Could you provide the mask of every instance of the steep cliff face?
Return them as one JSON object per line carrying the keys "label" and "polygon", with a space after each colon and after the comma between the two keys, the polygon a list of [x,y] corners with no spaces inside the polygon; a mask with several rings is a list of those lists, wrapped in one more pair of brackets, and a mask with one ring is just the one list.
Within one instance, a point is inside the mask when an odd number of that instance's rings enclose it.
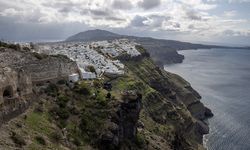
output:
{"label": "steep cliff face", "polygon": [[5,122],[17,116],[23,112],[27,109],[30,103],[32,92],[32,88],[31,79],[29,75],[23,70],[12,70],[11,68],[7,67],[2,67],[1,65],[0,70],[0,125],[1,125]]}
{"label": "steep cliff face", "polygon": [[[18,70],[24,70],[24,72],[14,72],[2,82],[7,85],[7,81],[12,81],[17,93],[17,85],[23,88],[23,94],[31,92],[30,86],[32,82],[42,81],[43,84],[33,84],[33,89],[36,94],[36,103],[30,107],[24,117],[19,117],[10,122],[0,130],[0,148],[7,149],[13,148],[34,149],[102,149],[106,150],[119,149],[174,149],[178,150],[187,149],[203,149],[202,142],[202,138],[203,134],[208,133],[209,129],[204,120],[213,114],[200,101],[200,95],[191,87],[189,83],[177,75],[167,72],[156,66],[146,51],[141,47],[137,47],[142,54],[141,56],[131,58],[127,56],[117,58],[125,64],[126,75],[114,78],[108,77],[91,81],[82,81],[72,86],[67,85],[66,81],[50,83],[44,82],[49,79],[57,79],[67,75],[75,71],[75,64],[63,56],[47,56],[47,55],[18,51],[14,53],[8,49],[2,49],[0,55],[1,61]],[[113,86],[111,91],[103,89],[104,82],[108,82]],[[14,61],[2,58],[9,58],[13,57]],[[30,76],[24,76],[26,70]],[[20,69],[18,66],[18,63],[22,65]],[[11,80],[12,75],[14,80]]]}
{"label": "steep cliff face", "polygon": [[176,137],[172,137],[173,141],[172,146],[175,146],[174,138],[180,138],[184,140],[177,145],[183,145],[178,148],[188,148],[186,147],[197,149],[202,142],[202,135],[207,134],[209,131],[208,125],[204,121],[207,117],[211,117],[212,115],[211,111],[203,105],[200,101],[200,95],[191,87],[189,83],[179,76],[165,71],[156,66],[152,60],[148,57],[142,57],[144,58],[139,58],[135,61],[124,61],[129,70],[139,78],[145,84],[153,89],[153,92],[147,93],[143,101],[145,112],[149,114],[152,119],[158,124],[165,125],[171,124],[175,128],[173,131]]}
{"label": "steep cliff face", "polygon": [[76,63],[63,56],[49,56],[41,54],[33,53],[28,49],[25,50],[19,47],[15,47],[15,45],[10,45],[14,48],[8,48],[11,46],[6,43],[5,47],[0,47],[0,83],[0,125],[5,122],[19,115],[25,111],[33,101],[32,96],[34,95],[33,91],[33,87],[34,83],[42,81],[54,80],[52,79],[58,80],[62,78],[68,77],[68,75],[77,72],[77,67]]}

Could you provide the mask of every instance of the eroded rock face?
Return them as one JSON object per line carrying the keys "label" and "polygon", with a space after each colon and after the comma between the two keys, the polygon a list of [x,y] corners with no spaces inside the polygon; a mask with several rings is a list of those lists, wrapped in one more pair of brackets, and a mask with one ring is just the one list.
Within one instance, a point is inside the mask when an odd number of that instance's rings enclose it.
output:
{"label": "eroded rock face", "polygon": [[25,111],[28,108],[29,104],[29,98],[32,93],[32,85],[30,76],[23,70],[22,69],[16,70],[14,70],[8,67],[0,67],[0,125],[4,122],[5,122],[18,115]]}
{"label": "eroded rock face", "polygon": [[10,67],[13,68],[20,68],[20,67],[30,74],[32,82],[39,82],[61,78],[68,77],[68,75],[75,73],[78,73],[78,69],[77,64],[73,61],[64,56],[59,55],[55,56],[50,56],[43,54],[28,52],[17,51],[12,49],[2,49],[0,55],[0,62],[4,63],[5,65]]}
{"label": "eroded rock face", "polygon": [[135,99],[137,100],[130,101],[126,103],[122,103],[119,112],[120,119],[119,126],[119,139],[122,141],[126,139],[130,139],[130,140],[135,138],[137,131],[137,123],[139,118],[139,114],[141,109],[141,100],[139,99]]}
{"label": "eroded rock face", "polygon": [[33,95],[33,85],[38,82],[43,82],[53,80],[57,80],[69,77],[67,76],[74,73],[78,73],[78,69],[77,64],[66,57],[60,55],[54,56],[50,56],[43,54],[34,53],[29,51],[25,51],[6,48],[1,47],[0,50],[0,97],[0,125],[4,122],[9,120],[15,117],[25,111],[28,107],[31,102],[31,98]]}
{"label": "eroded rock face", "polygon": [[125,147],[123,145],[124,141],[134,141],[136,137],[137,133],[138,122],[141,109],[142,109],[142,105],[141,101],[142,97],[140,94],[133,95],[129,94],[124,96],[123,97],[123,102],[121,103],[119,108],[116,114],[111,119],[114,122],[109,122],[105,125],[108,126],[108,130],[101,136],[101,144],[104,145],[100,148],[102,149],[121,149],[121,147]]}

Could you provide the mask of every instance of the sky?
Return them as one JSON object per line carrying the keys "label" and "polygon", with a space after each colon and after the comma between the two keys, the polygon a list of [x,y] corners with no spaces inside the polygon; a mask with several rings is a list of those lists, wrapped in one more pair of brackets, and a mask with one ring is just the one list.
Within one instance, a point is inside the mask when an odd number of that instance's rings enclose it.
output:
{"label": "sky", "polygon": [[250,0],[0,0],[0,39],[14,41],[51,41],[62,40],[74,34],[91,29],[102,29],[121,34],[141,36],[146,36],[164,39],[169,39],[199,43],[219,43],[241,45],[250,45]]}

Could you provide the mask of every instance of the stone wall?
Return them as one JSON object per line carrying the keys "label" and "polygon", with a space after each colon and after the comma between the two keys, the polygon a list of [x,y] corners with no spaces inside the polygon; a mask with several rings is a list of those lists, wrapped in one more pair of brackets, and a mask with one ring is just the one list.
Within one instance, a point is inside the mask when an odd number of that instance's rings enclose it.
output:
{"label": "stone wall", "polygon": [[36,62],[29,64],[25,65],[24,69],[30,72],[31,76],[32,82],[37,82],[56,79],[67,77],[71,74],[76,73],[78,73],[78,68],[75,62],[71,61],[66,61],[61,59],[55,58],[45,58],[47,59],[40,60]]}

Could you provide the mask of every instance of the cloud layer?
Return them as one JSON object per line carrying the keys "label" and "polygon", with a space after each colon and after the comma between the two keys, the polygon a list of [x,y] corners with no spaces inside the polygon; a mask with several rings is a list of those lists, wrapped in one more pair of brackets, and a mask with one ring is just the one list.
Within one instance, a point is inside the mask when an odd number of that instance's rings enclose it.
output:
{"label": "cloud layer", "polygon": [[[2,33],[2,38],[6,38],[7,34],[11,34],[11,31],[10,27],[15,28],[12,32],[14,33],[31,32],[27,29],[40,30],[49,31],[56,26],[61,27],[56,29],[56,35],[52,35],[48,33],[49,37],[58,38],[63,38],[69,34],[91,28],[100,28],[120,31],[122,30],[131,32],[129,34],[140,31],[143,35],[161,33],[158,37],[163,38],[172,38],[165,36],[160,36],[163,33],[186,40],[185,37],[189,38],[207,40],[217,37],[225,38],[230,36],[249,37],[250,35],[250,23],[249,18],[243,16],[238,8],[232,9],[234,7],[223,8],[224,5],[239,5],[250,4],[250,0],[187,0],[103,0],[11,0],[13,1],[0,0],[0,33]],[[68,29],[68,27],[72,27],[75,29]],[[46,38],[45,33],[43,38]]]}

